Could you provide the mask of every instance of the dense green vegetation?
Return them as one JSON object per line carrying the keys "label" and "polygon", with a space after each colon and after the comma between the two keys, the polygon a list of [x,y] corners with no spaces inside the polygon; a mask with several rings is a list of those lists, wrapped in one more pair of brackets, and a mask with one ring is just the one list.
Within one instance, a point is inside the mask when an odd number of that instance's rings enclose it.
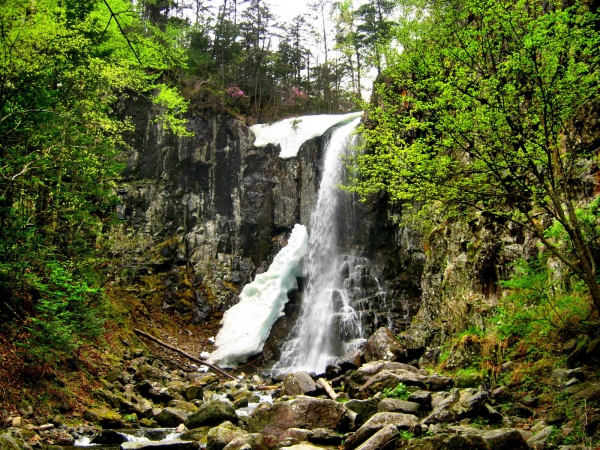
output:
{"label": "dense green vegetation", "polygon": [[400,46],[387,52],[388,67],[378,85],[376,103],[363,130],[369,150],[356,159],[361,175],[352,188],[364,195],[385,189],[396,202],[424,201],[424,211],[442,209],[459,217],[478,211],[498,220],[515,222],[538,238],[547,252],[564,264],[572,274],[585,283],[596,311],[600,311],[600,288],[597,270],[600,252],[598,207],[591,177],[596,170],[598,138],[596,127],[600,102],[600,35],[596,7],[587,2],[571,2],[459,0],[450,2],[406,2],[404,18],[395,30]]}
{"label": "dense green vegetation", "polygon": [[107,2],[5,1],[0,9],[1,34],[0,83],[0,292],[2,319],[19,319],[9,323],[30,332],[24,344],[34,356],[46,361],[72,353],[83,343],[102,333],[103,301],[101,287],[106,280],[101,253],[103,231],[109,226],[115,199],[113,192],[121,167],[118,156],[123,131],[129,128],[127,121],[117,119],[112,111],[118,99],[131,91],[153,97],[165,125],[176,132],[183,132],[181,121],[174,114],[185,111],[186,103],[174,89],[160,83],[160,74],[174,65],[182,64],[184,54],[171,43],[168,33],[143,23],[126,2]]}

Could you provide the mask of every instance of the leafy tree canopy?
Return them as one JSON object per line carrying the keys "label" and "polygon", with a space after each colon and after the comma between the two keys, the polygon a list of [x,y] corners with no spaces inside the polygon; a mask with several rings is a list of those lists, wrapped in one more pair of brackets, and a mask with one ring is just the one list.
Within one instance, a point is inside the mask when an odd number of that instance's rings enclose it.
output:
{"label": "leafy tree canopy", "polygon": [[[503,220],[514,221],[535,234],[549,251],[586,283],[596,308],[600,311],[600,293],[596,268],[600,255],[597,201],[592,202],[596,182],[590,177],[597,169],[598,133],[595,127],[599,118],[600,82],[600,37],[597,14],[580,1],[568,4],[556,1],[454,0],[449,2],[405,3],[406,11],[426,7],[427,14],[407,14],[396,31],[402,49],[388,51],[388,67],[378,87],[376,102],[362,131],[370,150],[357,158],[361,176],[351,188],[364,195],[386,189],[394,200],[401,202],[424,201],[426,205],[441,204],[455,213],[479,210]],[[554,225],[548,228],[548,217]]]}
{"label": "leafy tree canopy", "polygon": [[102,321],[91,318],[102,315],[101,275],[93,270],[102,262],[97,251],[114,202],[114,182],[122,168],[118,158],[123,132],[129,128],[127,121],[119,120],[113,110],[120,97],[132,92],[153,97],[165,126],[176,132],[183,132],[183,122],[176,116],[188,106],[174,90],[159,82],[161,74],[175,65],[184,64],[182,51],[175,45],[173,32],[167,26],[161,29],[142,21],[127,0],[11,0],[2,2],[0,9],[0,297],[0,310],[21,320],[31,332],[29,345],[35,345],[39,354],[56,355],[69,352],[81,343],[98,335]]}

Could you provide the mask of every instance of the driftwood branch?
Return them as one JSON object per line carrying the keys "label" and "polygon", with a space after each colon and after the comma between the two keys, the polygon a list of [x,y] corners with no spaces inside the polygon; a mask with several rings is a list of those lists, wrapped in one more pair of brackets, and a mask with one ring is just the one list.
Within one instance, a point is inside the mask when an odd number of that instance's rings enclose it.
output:
{"label": "driftwood branch", "polygon": [[214,365],[193,356],[177,348],[163,342],[153,336],[138,329],[133,329],[134,333],[138,335],[146,338],[162,346],[180,354],[193,361],[206,366],[210,368],[216,372],[232,380],[236,380],[236,378]]}
{"label": "driftwood branch", "polygon": [[322,378],[318,378],[318,382],[323,388],[332,400],[337,400],[335,399],[339,396],[338,395],[326,380]]}

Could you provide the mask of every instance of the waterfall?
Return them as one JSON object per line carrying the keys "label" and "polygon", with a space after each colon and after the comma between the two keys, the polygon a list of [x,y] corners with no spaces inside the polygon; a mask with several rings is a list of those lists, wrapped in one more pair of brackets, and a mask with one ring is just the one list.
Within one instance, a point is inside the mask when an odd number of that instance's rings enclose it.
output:
{"label": "waterfall", "polygon": [[317,202],[312,213],[309,229],[309,247],[306,268],[308,277],[303,299],[301,316],[288,340],[283,347],[281,359],[272,369],[275,374],[303,370],[321,373],[334,358],[339,356],[358,340],[364,339],[363,316],[368,309],[359,306],[365,299],[367,292],[376,296],[385,296],[375,277],[371,276],[368,259],[338,253],[338,230],[336,217],[342,194],[337,186],[341,183],[344,169],[342,155],[354,142],[352,133],[359,122],[359,118],[334,130],[326,144],[324,167]]}

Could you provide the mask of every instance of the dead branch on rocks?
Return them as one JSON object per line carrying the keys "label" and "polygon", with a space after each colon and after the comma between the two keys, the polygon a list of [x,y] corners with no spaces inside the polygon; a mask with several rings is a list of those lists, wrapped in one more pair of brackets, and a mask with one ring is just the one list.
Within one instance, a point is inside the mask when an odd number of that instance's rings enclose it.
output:
{"label": "dead branch on rocks", "polygon": [[221,369],[214,365],[193,356],[177,348],[163,342],[153,336],[138,329],[133,329],[134,333],[158,344],[173,351],[178,353],[195,362],[206,366],[210,368],[219,374],[233,380],[237,380],[235,377],[225,372]]}

